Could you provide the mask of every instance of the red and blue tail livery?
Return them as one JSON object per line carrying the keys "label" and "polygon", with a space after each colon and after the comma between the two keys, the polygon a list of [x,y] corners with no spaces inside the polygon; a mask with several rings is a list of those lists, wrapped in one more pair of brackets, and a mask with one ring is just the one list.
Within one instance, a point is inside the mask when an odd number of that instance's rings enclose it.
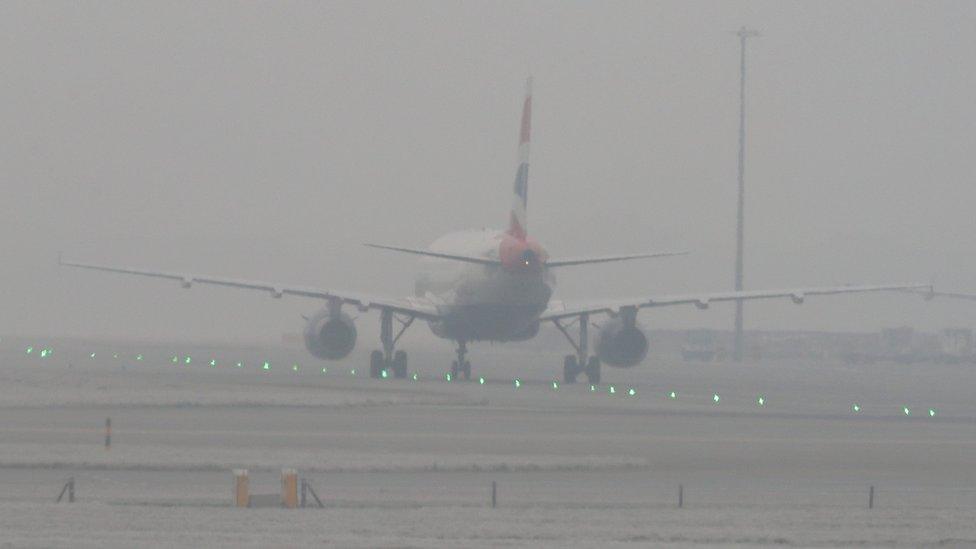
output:
{"label": "red and blue tail livery", "polygon": [[532,89],[532,81],[531,76],[526,83],[526,91],[522,111],[518,152],[519,156],[519,163],[513,187],[513,201],[508,232],[512,236],[521,240],[525,239],[527,235],[527,200],[531,123]]}

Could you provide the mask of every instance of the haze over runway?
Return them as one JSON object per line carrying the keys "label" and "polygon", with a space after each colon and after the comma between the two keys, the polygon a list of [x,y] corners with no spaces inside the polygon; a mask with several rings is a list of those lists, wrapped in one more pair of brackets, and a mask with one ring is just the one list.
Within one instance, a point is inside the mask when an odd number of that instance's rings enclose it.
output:
{"label": "haze over runway", "polygon": [[[350,547],[845,545],[910,547],[975,543],[973,303],[897,292],[836,296],[856,285],[930,283],[948,291],[976,293],[973,241],[976,4],[969,2],[672,2],[616,3],[0,3],[0,83],[3,283],[0,325],[0,545],[93,547],[318,545]],[[361,246],[376,241],[415,255],[442,234],[472,228],[493,246],[436,252],[477,274],[514,273],[516,285],[482,286],[527,307],[516,330],[510,308],[497,311],[487,328],[451,332],[445,308],[414,282],[418,259]],[[788,358],[753,351],[738,365],[700,342],[731,326],[732,307],[699,296],[733,289],[740,50],[735,32],[744,25],[762,32],[749,42],[745,290],[792,289],[747,307],[746,327],[782,337],[752,340],[804,349]],[[637,307],[647,334],[686,334],[706,363],[637,346],[612,369],[582,371],[587,352],[569,347],[551,324],[554,301],[602,303],[574,322],[595,348],[614,321],[631,330]],[[250,469],[256,496],[277,491],[279,470],[292,466],[322,494],[326,510],[235,509],[231,497],[232,469]],[[956,355],[884,355],[882,328],[907,340],[947,328],[970,346]],[[302,328],[336,318],[358,330],[358,345],[316,349]],[[160,281],[68,269],[60,261],[139,267]],[[690,255],[581,266],[579,259],[685,249]],[[393,351],[393,313],[420,319]],[[492,481],[501,487],[498,509],[487,498]],[[78,501],[53,503],[71,485]],[[527,178],[530,125],[533,145],[531,179]],[[520,93],[528,75],[535,95]]]}

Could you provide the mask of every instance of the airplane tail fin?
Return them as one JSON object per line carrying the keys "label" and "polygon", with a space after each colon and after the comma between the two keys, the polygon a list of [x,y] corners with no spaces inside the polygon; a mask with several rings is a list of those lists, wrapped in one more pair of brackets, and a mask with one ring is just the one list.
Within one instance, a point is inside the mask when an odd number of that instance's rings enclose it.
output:
{"label": "airplane tail fin", "polygon": [[527,198],[530,144],[531,122],[532,80],[530,76],[526,82],[526,92],[522,110],[518,153],[519,157],[519,163],[514,183],[513,194],[513,201],[510,216],[508,234],[520,239],[525,239],[527,235]]}

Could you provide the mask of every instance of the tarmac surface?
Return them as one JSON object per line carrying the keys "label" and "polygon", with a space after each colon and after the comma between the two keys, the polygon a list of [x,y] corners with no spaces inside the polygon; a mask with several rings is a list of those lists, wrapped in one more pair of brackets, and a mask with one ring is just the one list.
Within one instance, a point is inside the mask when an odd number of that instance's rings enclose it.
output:
{"label": "tarmac surface", "polygon": [[[344,547],[556,547],[756,545],[831,546],[976,546],[976,410],[974,365],[849,365],[818,361],[733,364],[656,363],[629,370],[606,370],[602,386],[557,384],[561,358],[485,346],[472,348],[472,361],[485,382],[445,382],[439,363],[450,359],[450,353],[413,353],[410,365],[418,380],[366,380],[361,369],[367,349],[340,363],[317,363],[293,350],[209,346],[133,345],[3,338],[0,353],[0,547],[263,546],[330,545]],[[232,468],[249,468],[253,493],[276,493],[280,468],[293,466],[311,483],[326,509],[239,509],[232,507]],[[76,503],[53,503],[68,477],[75,478]],[[104,421],[112,417],[112,449],[104,448]],[[498,485],[498,508],[490,508],[490,483]],[[874,509],[868,509],[869,486],[875,486]]]}

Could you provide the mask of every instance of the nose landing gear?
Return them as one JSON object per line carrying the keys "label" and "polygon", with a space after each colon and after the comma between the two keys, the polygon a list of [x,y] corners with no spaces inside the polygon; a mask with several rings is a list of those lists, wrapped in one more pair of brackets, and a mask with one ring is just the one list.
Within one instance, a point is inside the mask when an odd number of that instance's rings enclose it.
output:
{"label": "nose landing gear", "polygon": [[471,380],[471,363],[464,358],[467,352],[466,341],[458,341],[457,355],[457,359],[452,362],[451,373],[451,379],[454,380],[458,379],[460,374],[464,376],[465,380]]}

